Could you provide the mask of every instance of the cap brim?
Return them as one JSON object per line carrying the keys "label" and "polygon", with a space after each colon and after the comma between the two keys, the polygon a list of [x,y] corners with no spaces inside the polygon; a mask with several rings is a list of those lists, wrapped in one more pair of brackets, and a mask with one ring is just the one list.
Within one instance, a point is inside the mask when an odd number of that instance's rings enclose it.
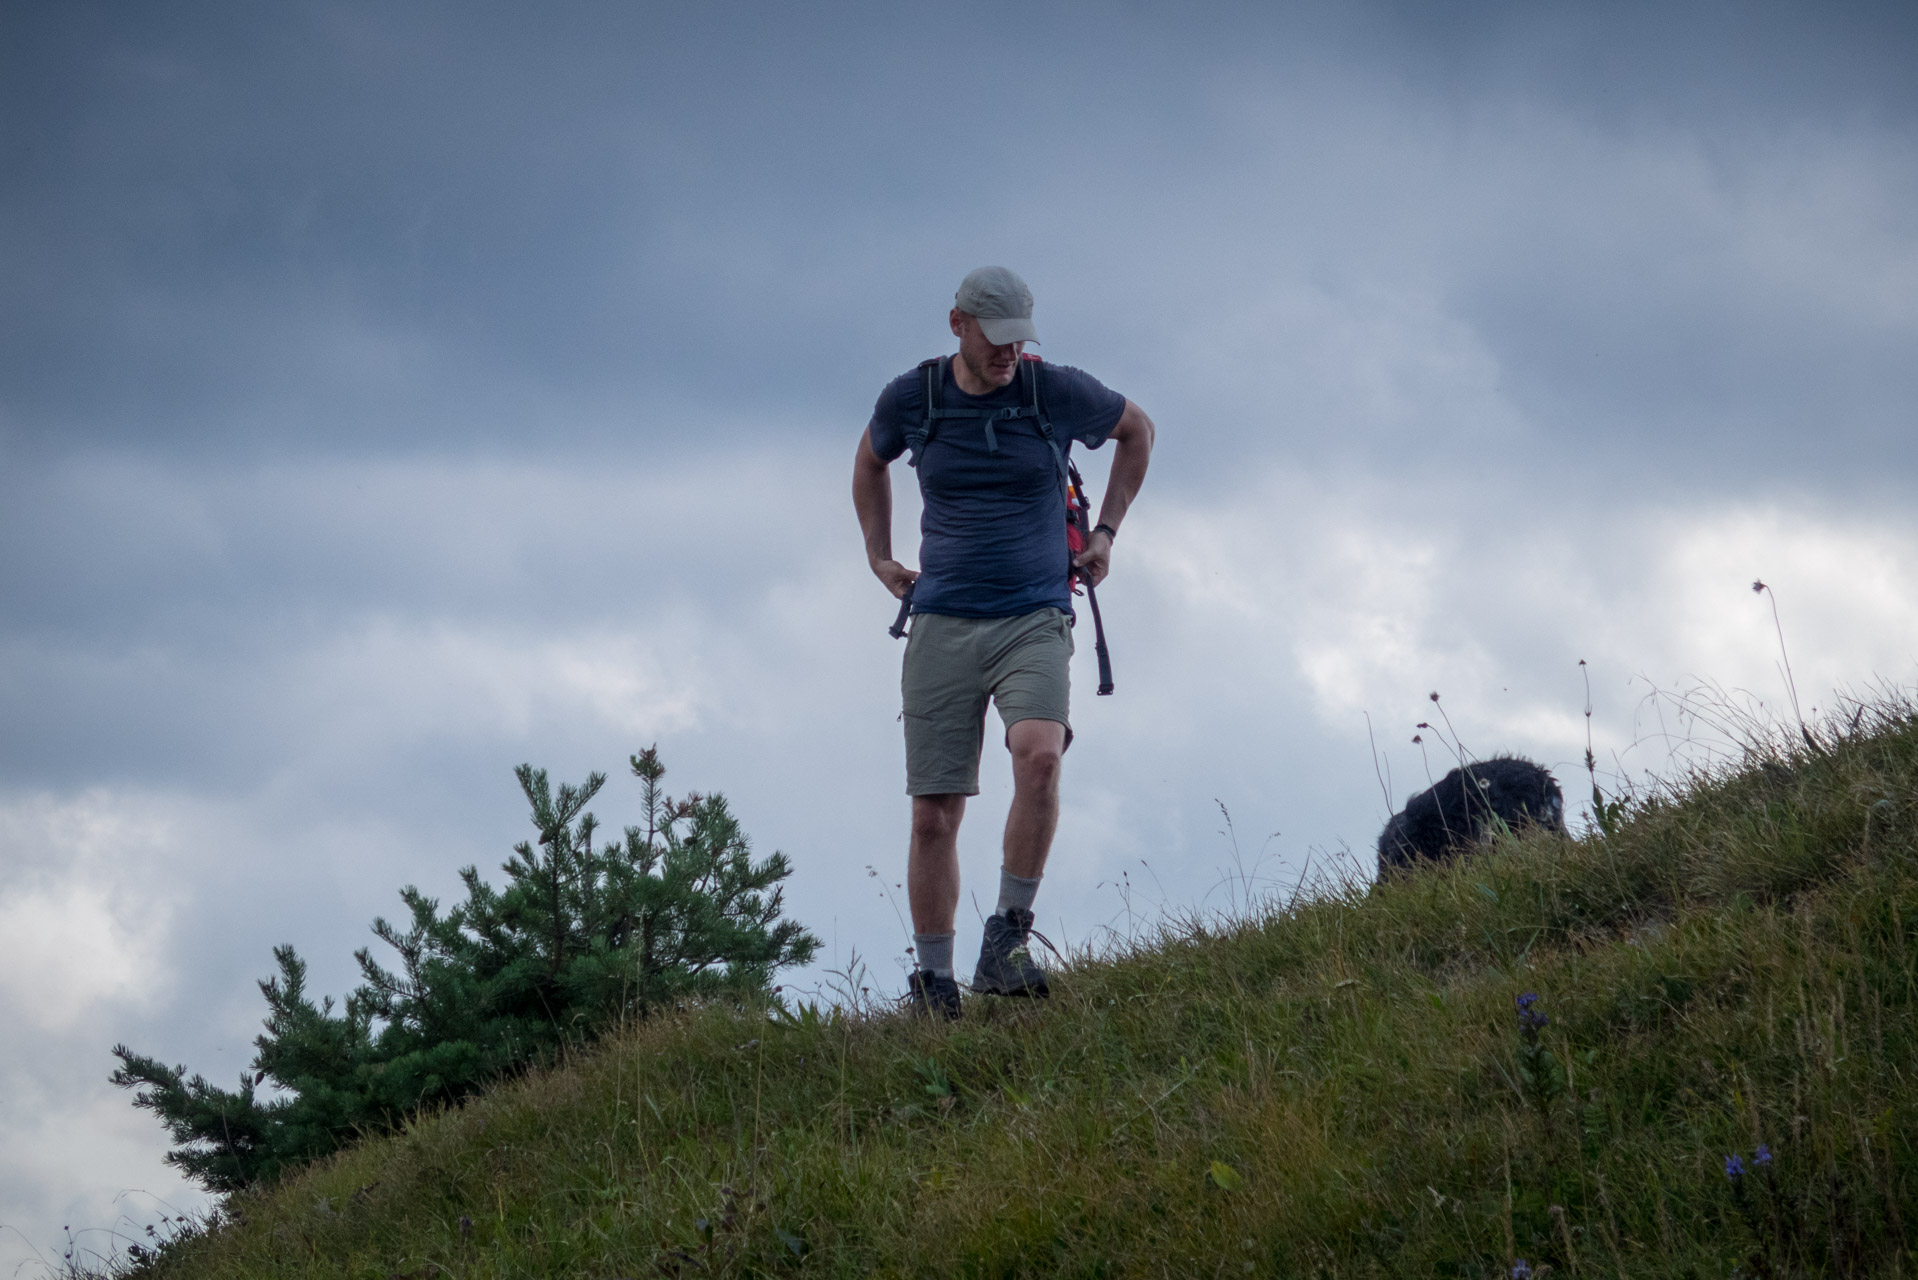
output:
{"label": "cap brim", "polygon": [[1030,318],[1002,317],[976,317],[982,333],[991,344],[998,346],[1008,345],[1018,342],[1038,343],[1039,339]]}

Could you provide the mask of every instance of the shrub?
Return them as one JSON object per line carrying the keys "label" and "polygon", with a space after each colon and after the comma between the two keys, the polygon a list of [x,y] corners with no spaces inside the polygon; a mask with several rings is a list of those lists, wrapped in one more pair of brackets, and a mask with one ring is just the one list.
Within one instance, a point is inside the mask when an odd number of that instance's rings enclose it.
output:
{"label": "shrub", "polygon": [[[177,1144],[166,1159],[213,1191],[234,1191],[341,1148],[363,1132],[391,1130],[422,1108],[454,1102],[627,1020],[693,1000],[746,997],[765,991],[778,968],[809,961],[818,944],[797,922],[780,919],[789,864],[779,852],[757,861],[722,795],[671,800],[659,789],[665,768],[652,747],[630,760],[643,788],[645,822],[595,852],[596,818],[584,809],[605,782],[603,773],[553,792],[545,772],[523,764],[516,772],[540,839],[515,846],[504,889],[494,890],[472,866],[460,871],[467,899],[441,915],[438,902],[410,886],[400,892],[411,918],[404,929],[377,918],[371,931],[399,954],[398,971],[383,968],[364,947],[355,954],[364,979],[336,1012],[331,996],[316,1005],[306,992],[306,965],[290,945],[274,949],[280,974],[259,983],[269,1009],[251,1068],[231,1092],[120,1045],[113,1084],[137,1090],[134,1103],[159,1115]],[[257,1089],[269,1079],[281,1095],[262,1100]]]}

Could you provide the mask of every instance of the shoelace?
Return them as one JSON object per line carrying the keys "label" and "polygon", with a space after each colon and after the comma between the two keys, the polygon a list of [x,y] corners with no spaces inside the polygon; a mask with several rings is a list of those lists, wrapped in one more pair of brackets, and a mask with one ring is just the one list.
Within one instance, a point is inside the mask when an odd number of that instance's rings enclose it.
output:
{"label": "shoelace", "polygon": [[[1049,951],[1062,963],[1065,958],[1056,946],[1042,933],[1033,928],[1029,924],[1020,930],[1022,937],[1022,942],[1012,950],[1029,949],[1026,939],[1035,938],[1046,946]],[[1031,913],[1023,913],[1029,918]]]}
{"label": "shoelace", "polygon": [[1029,928],[1026,932],[1030,937],[1035,938],[1045,945],[1058,960],[1062,962],[1065,958],[1061,952],[1053,945],[1047,937],[1035,929]]}

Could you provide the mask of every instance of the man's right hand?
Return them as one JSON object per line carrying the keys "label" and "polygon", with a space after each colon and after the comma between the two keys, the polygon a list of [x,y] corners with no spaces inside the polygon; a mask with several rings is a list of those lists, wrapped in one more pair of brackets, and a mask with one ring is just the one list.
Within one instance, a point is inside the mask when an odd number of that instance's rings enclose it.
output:
{"label": "man's right hand", "polygon": [[887,559],[873,562],[872,567],[875,574],[891,593],[895,599],[903,599],[919,575],[917,571],[909,569],[896,560]]}

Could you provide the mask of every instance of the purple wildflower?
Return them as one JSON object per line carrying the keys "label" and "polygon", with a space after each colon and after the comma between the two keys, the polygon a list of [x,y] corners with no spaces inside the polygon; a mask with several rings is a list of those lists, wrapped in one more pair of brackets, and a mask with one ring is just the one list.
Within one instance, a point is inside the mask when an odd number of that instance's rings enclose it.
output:
{"label": "purple wildflower", "polygon": [[1520,1258],[1515,1263],[1510,1273],[1512,1280],[1531,1280],[1533,1272],[1526,1259]]}
{"label": "purple wildflower", "polygon": [[1735,1182],[1745,1174],[1746,1168],[1743,1160],[1737,1153],[1726,1155],[1725,1162],[1725,1173],[1728,1179]]}
{"label": "purple wildflower", "polygon": [[1753,1165],[1759,1167],[1769,1166],[1772,1160],[1772,1155],[1767,1145],[1761,1143],[1757,1148],[1753,1161]]}

